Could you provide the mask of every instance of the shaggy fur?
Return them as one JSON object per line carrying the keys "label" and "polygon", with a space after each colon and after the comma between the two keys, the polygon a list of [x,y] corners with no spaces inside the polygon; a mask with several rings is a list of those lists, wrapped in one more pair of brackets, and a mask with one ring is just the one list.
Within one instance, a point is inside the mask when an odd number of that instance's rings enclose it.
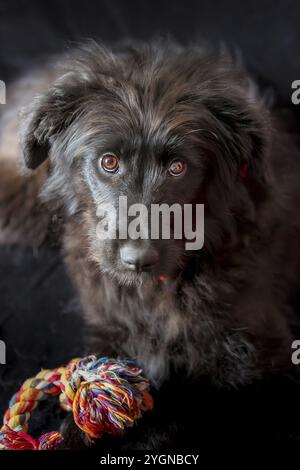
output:
{"label": "shaggy fur", "polygon": [[[13,220],[18,220],[18,198],[28,195],[27,224],[33,230],[24,232],[38,243],[46,237],[49,213],[59,214],[63,222],[63,251],[70,274],[79,291],[89,331],[89,352],[135,357],[153,383],[162,389],[172,382],[197,383],[204,379],[221,387],[241,387],[266,374],[291,371],[291,343],[300,328],[292,306],[297,293],[299,272],[299,147],[295,139],[260,99],[253,83],[240,67],[224,54],[212,54],[197,47],[186,49],[173,44],[164,45],[157,43],[110,50],[96,44],[90,44],[73,53],[64,73],[26,106],[21,119],[21,145],[27,167],[35,171],[26,182],[16,175],[14,166],[18,149],[10,146],[10,156],[5,150],[5,125],[0,149],[1,169],[1,206],[2,239],[6,239],[10,230],[15,234]],[[205,203],[205,246],[200,252],[186,252],[182,243],[177,240],[152,241],[159,254],[159,263],[151,272],[135,273],[124,268],[119,255],[123,241],[99,241],[96,235],[97,211],[105,201],[117,203],[118,195],[126,195],[130,203]],[[175,442],[179,423],[165,411],[169,403],[161,397],[165,414],[159,425],[159,410],[153,422],[134,435],[127,447],[160,448]],[[110,150],[120,157],[124,170],[121,175],[106,175],[99,168],[99,157]],[[171,179],[166,176],[166,167],[175,157],[187,161],[187,173],[181,178]],[[79,447],[83,437],[65,425],[68,447]],[[32,205],[38,190],[41,195],[37,219],[32,219]],[[248,174],[241,177],[240,169],[246,163]],[[158,280],[160,273],[168,277],[164,283]],[[7,191],[14,195],[7,206]],[[19,197],[21,180],[23,194]]]}

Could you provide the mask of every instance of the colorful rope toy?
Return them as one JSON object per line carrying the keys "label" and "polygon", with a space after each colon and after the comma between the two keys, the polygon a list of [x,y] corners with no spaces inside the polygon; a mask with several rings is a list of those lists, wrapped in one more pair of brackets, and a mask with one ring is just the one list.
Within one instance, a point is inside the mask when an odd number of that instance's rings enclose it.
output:
{"label": "colorful rope toy", "polygon": [[46,399],[50,396],[59,396],[60,404],[62,408],[68,411],[73,411],[74,421],[81,430],[85,432],[90,442],[101,437],[105,433],[118,435],[131,426],[141,417],[143,412],[152,409],[153,403],[149,390],[150,385],[148,381],[141,376],[141,371],[133,361],[109,359],[105,357],[98,359],[93,355],[82,359],[76,358],[71,360],[66,367],[60,367],[53,370],[43,370],[34,377],[25,381],[19,391],[12,398],[4,417],[4,423],[0,433],[0,450],[46,450],[53,449],[63,442],[63,436],[57,431],[47,433],[36,439],[28,434],[29,421],[31,413],[37,406],[39,402]]}

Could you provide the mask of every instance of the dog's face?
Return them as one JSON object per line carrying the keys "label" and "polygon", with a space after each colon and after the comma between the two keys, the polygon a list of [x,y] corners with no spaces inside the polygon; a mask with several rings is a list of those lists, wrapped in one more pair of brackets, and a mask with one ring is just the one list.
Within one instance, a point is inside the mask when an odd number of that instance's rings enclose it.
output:
{"label": "dog's face", "polygon": [[[81,148],[81,160],[77,169],[81,176],[76,188],[88,201],[85,218],[90,236],[90,252],[103,271],[107,272],[126,283],[139,282],[150,278],[157,279],[161,276],[172,276],[184,265],[185,251],[184,238],[175,240],[173,236],[167,239],[158,234],[158,239],[151,238],[151,209],[156,205],[171,207],[176,203],[182,207],[186,204],[199,202],[199,192],[204,179],[204,168],[193,141],[185,136],[187,129],[178,127],[171,120],[178,118],[177,110],[169,110],[170,120],[165,130],[163,120],[155,127],[144,110],[139,117],[140,123],[136,121],[136,117],[131,118],[126,109],[120,109],[114,119],[106,119],[107,135],[100,131]],[[97,235],[102,214],[107,222],[111,223],[112,231],[104,240]],[[125,203],[127,213],[136,207],[138,219],[132,215],[123,220],[118,216],[122,206],[121,198]],[[133,240],[134,234],[128,232],[135,220],[138,238]],[[105,110],[107,114],[117,104],[112,101]],[[173,234],[172,216],[169,217],[170,233]],[[141,204],[147,215],[143,216],[137,204]],[[126,231],[126,239],[121,238],[122,228]],[[93,129],[101,129],[101,123],[93,125]]]}
{"label": "dog's face", "polygon": [[[22,137],[25,159],[29,168],[35,168],[50,155],[51,171],[43,192],[44,199],[63,202],[69,216],[78,218],[85,227],[88,256],[92,257],[100,269],[124,283],[138,283],[163,276],[171,277],[186,266],[193,253],[186,251],[184,236],[180,239],[151,238],[151,218],[140,218],[137,228],[140,235],[139,239],[128,238],[128,227],[133,218],[122,220],[115,216],[120,208],[120,198],[126,198],[127,208],[135,204],[143,204],[150,216],[152,204],[178,204],[183,208],[185,204],[205,203],[205,249],[212,252],[233,241],[238,235],[239,228],[235,215],[241,220],[243,211],[255,212],[255,204],[251,192],[252,186],[265,184],[263,158],[265,139],[262,111],[259,105],[249,98],[245,78],[225,59],[219,58],[214,61],[196,50],[190,54],[174,49],[164,50],[160,48],[140,49],[114,55],[98,47],[92,46],[72,65],[73,69],[34,102],[26,117]],[[97,231],[103,217],[115,227],[114,236],[100,237]],[[247,164],[249,174],[242,181],[239,169]],[[126,224],[127,239],[119,237]],[[169,222],[171,235],[174,223],[171,215]]]}

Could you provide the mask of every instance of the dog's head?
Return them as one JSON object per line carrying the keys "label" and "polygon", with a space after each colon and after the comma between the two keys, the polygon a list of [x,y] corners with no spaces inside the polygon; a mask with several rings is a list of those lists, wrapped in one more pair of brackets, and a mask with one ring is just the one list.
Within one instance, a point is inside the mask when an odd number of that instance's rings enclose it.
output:
{"label": "dog's head", "polygon": [[[125,282],[138,282],[144,279],[171,276],[185,267],[194,252],[186,251],[185,239],[165,239],[160,235],[155,239],[151,238],[151,221],[139,217],[135,226],[142,238],[120,239],[121,223],[118,217],[115,227],[116,237],[100,237],[96,230],[103,217],[112,217],[113,211],[103,212],[103,207],[113,207],[118,211],[121,196],[126,197],[127,207],[140,203],[151,213],[152,204],[180,205],[203,203],[205,207],[205,236],[204,249],[213,254],[238,241],[243,221],[254,221],[257,205],[267,188],[265,155],[267,118],[263,106],[254,97],[253,88],[247,79],[228,57],[221,56],[213,57],[199,49],[187,50],[172,45],[164,46],[155,44],[113,52],[96,45],[89,45],[76,54],[67,72],[43,95],[36,98],[23,116],[22,145],[27,166],[33,170],[49,157],[50,172],[42,194],[43,199],[63,204],[68,216],[77,218],[84,227],[88,244],[88,253],[99,265],[100,269]],[[170,225],[172,234],[174,222],[171,210]],[[148,228],[148,238],[143,235]]]}

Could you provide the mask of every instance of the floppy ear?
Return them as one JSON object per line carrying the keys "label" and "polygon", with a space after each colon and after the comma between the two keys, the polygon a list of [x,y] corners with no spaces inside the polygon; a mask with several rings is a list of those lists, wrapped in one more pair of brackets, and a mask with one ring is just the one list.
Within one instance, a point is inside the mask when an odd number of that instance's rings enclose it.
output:
{"label": "floppy ear", "polygon": [[72,122],[76,117],[83,94],[87,88],[73,81],[71,76],[65,76],[57,81],[45,94],[35,97],[30,105],[23,110],[21,114],[21,118],[20,141],[26,166],[30,169],[35,169],[46,160],[50,152],[53,139],[67,129]]}
{"label": "floppy ear", "polygon": [[52,170],[44,184],[41,190],[40,195],[41,200],[58,208],[63,204],[69,214],[74,213],[77,208],[77,200],[70,182],[69,168],[64,159],[54,157],[57,154],[50,152],[56,147],[60,145],[60,139],[64,139],[65,133],[76,118],[82,109],[83,101],[86,97],[86,91],[87,87],[80,83],[70,74],[56,81],[47,92],[35,98],[30,105],[23,112],[21,118],[21,145],[26,166],[33,170],[40,166],[49,156],[53,161]]}
{"label": "floppy ear", "polygon": [[65,69],[65,73],[52,85],[48,92],[35,98],[22,114],[21,135],[21,141],[25,162],[28,168],[35,169],[47,159],[54,138],[65,130],[76,118],[79,112],[83,101],[87,96],[95,93],[96,87],[99,91],[109,78],[116,67],[114,58],[109,50],[93,42],[83,45],[66,60],[68,65]]}
{"label": "floppy ear", "polygon": [[27,109],[22,111],[21,116],[21,145],[26,166],[31,169],[34,169],[44,162],[48,155],[50,147],[49,139],[51,134],[50,118],[48,113],[49,103],[48,96],[43,96],[34,99],[33,103]]}
{"label": "floppy ear", "polygon": [[[268,148],[269,136],[269,117],[265,108],[258,102],[248,100],[243,97],[236,96],[226,97],[223,96],[212,99],[207,103],[207,107],[221,131],[218,135],[220,148],[226,159],[222,158],[217,159],[219,164],[235,170],[231,174],[237,174],[243,177],[255,175],[256,179],[264,183],[265,177],[266,163],[266,149]],[[245,168],[247,168],[247,172],[245,174]]]}

